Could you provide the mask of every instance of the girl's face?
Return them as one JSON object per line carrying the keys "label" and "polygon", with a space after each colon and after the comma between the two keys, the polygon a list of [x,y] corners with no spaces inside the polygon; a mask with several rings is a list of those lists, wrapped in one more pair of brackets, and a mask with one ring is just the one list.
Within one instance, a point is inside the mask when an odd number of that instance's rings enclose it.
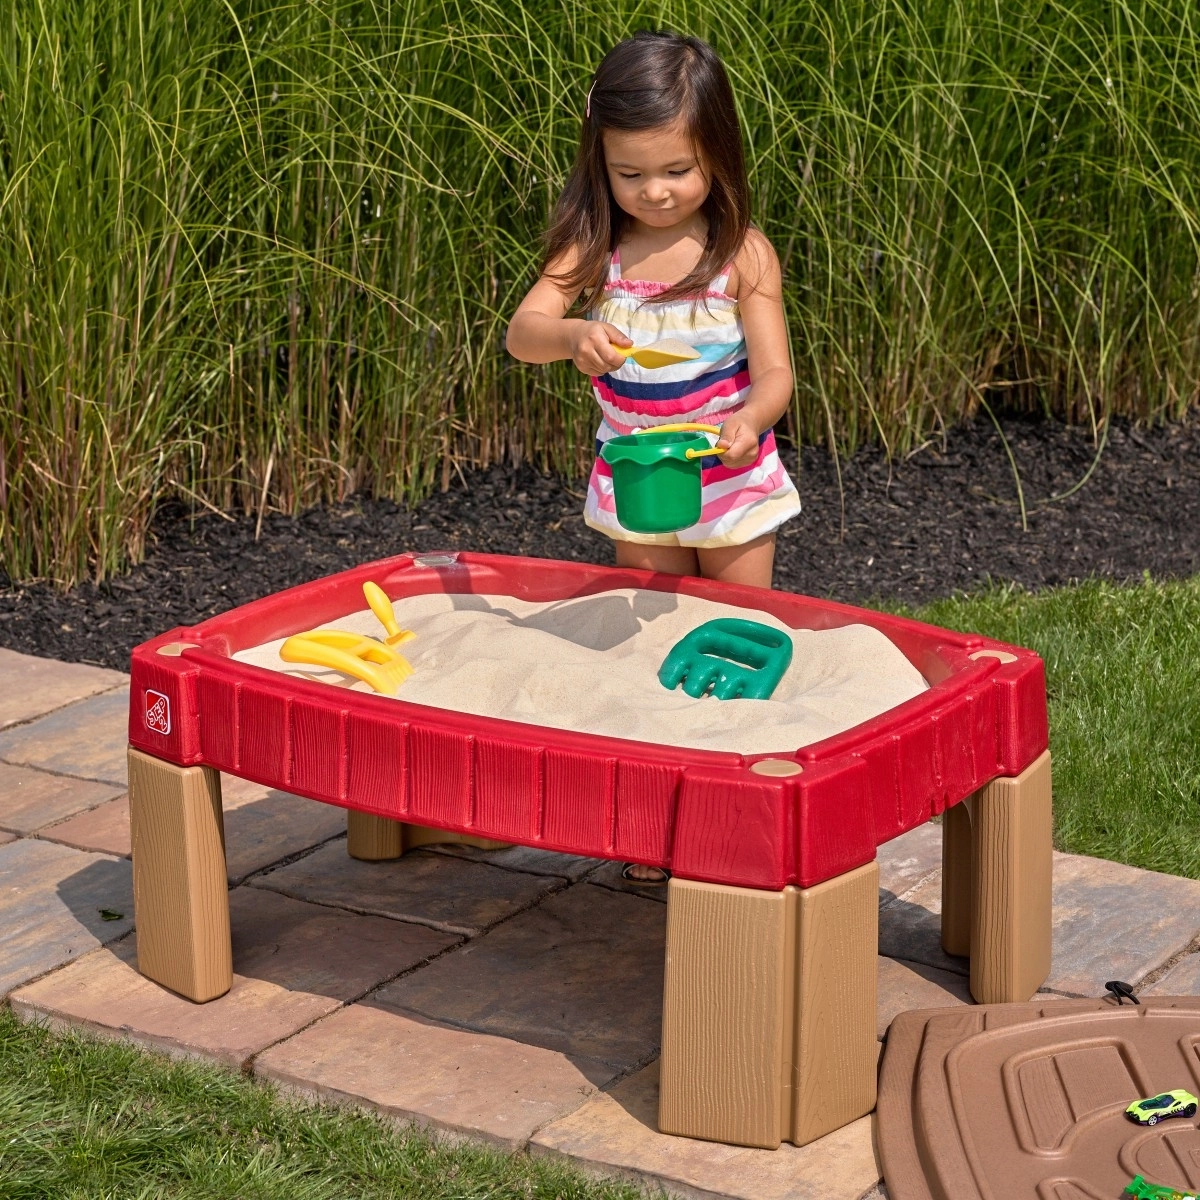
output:
{"label": "girl's face", "polygon": [[664,127],[639,131],[604,130],[602,136],[609,183],[616,202],[625,213],[651,229],[666,230],[686,222],[698,212],[709,193],[710,185],[707,173],[681,123]]}

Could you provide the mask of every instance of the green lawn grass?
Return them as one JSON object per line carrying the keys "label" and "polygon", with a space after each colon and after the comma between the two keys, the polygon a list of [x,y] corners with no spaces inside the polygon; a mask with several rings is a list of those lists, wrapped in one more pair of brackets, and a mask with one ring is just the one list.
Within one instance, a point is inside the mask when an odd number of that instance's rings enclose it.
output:
{"label": "green lawn grass", "polygon": [[1034,595],[1009,587],[941,600],[911,614],[947,628],[974,631],[1036,650],[1046,661],[1054,783],[1055,841],[1059,849],[1200,879],[1200,597],[1200,576],[1186,581],[1119,586],[1099,581]]}
{"label": "green lawn grass", "polygon": [[199,1200],[503,1200],[632,1200],[642,1194],[627,1184],[598,1182],[553,1162],[467,1144],[449,1145],[362,1112],[281,1102],[270,1089],[213,1065],[171,1061],[126,1045],[102,1042],[77,1034],[62,1036],[19,1024],[8,1010],[0,1010],[0,1200]]}
{"label": "green lawn grass", "polygon": [[[284,1104],[268,1088],[215,1067],[170,1062],[135,1049],[21,1026],[8,1012],[0,1011],[0,1200],[222,1197],[240,1200],[370,1200],[375,1197],[484,1198],[631,1198],[639,1194],[630,1186],[595,1182],[556,1164],[468,1145],[448,1146],[359,1112]],[[1046,658],[1055,772],[1055,829],[1059,848],[1200,878],[1200,692],[1194,682],[1200,655],[1200,581],[1119,586],[1097,581],[1034,596],[1006,586],[926,605],[912,614],[945,627],[975,631],[1035,649]]]}

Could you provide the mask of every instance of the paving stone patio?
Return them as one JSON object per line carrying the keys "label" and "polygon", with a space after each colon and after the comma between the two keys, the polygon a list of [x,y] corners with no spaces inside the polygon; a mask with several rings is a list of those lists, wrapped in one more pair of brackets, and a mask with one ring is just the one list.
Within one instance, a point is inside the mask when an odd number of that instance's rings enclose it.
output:
{"label": "paving stone patio", "polygon": [[[143,979],[136,970],[124,761],[127,679],[119,673],[0,651],[0,991],[21,1018],[133,1041],[170,1054],[211,1059],[267,1079],[289,1094],[368,1106],[391,1117],[537,1154],[558,1156],[594,1173],[624,1177],[677,1196],[755,1200],[885,1200],[869,1116],[806,1147],[763,1151],[664,1136],[655,1130],[666,891],[622,882],[617,865],[518,847],[488,852],[458,847],[424,848],[395,863],[360,863],[347,858],[342,810],[237,780],[223,779],[235,979],[227,996],[197,1006]],[[1046,992],[1065,996],[1100,995],[1106,979],[1121,978],[1154,994],[1195,993],[1200,986],[1200,883],[1061,853],[1054,863],[1054,956]],[[904,1010],[969,1003],[966,960],[945,955],[939,944],[941,828],[932,822],[881,848],[878,1034]]]}

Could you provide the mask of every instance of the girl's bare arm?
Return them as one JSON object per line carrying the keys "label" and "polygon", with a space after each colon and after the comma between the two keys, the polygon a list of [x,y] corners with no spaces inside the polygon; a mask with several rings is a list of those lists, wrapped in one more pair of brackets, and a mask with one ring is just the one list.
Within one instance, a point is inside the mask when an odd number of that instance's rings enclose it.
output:
{"label": "girl's bare arm", "polygon": [[793,387],[788,338],[783,306],[781,270],[777,255],[767,239],[759,231],[751,229],[735,262],[738,302],[746,338],[751,386],[744,407],[723,423],[720,443],[731,447],[722,460],[729,466],[745,466],[754,461],[758,451],[758,437],[781,418],[791,402]]}
{"label": "girl's bare arm", "polygon": [[632,341],[609,323],[565,317],[577,297],[565,293],[555,282],[542,275],[520,304],[509,325],[506,340],[506,348],[517,359],[533,363],[545,363],[570,358],[580,370],[589,375],[600,375],[623,366],[625,359],[611,345],[630,346]]}

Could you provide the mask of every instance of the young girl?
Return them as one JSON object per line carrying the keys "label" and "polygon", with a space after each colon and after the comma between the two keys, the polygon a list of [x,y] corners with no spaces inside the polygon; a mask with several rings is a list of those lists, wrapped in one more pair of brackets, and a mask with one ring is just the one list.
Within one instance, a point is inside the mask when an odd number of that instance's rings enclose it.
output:
{"label": "young girl", "polygon": [[[584,514],[588,524],[614,538],[618,565],[770,587],[776,528],[800,510],[799,497],[777,454],[772,427],[787,409],[793,386],[777,256],[765,237],[750,225],[748,189],[739,123],[726,72],[712,48],[696,38],[642,32],[613,48],[601,62],[587,96],[580,149],[546,236],[546,256],[540,275],[508,327],[507,347],[516,358],[537,364],[568,358],[591,379],[602,416]],[[702,459],[702,513],[697,524],[673,534],[635,534],[616,522],[610,467],[597,456],[606,439],[635,430],[685,420],[719,426],[724,455]],[[700,352],[700,358],[670,367],[646,370],[614,348],[648,344],[665,338],[681,340]],[[632,866],[626,876],[647,883],[666,878],[657,868]],[[587,318],[567,316],[578,301]]]}

